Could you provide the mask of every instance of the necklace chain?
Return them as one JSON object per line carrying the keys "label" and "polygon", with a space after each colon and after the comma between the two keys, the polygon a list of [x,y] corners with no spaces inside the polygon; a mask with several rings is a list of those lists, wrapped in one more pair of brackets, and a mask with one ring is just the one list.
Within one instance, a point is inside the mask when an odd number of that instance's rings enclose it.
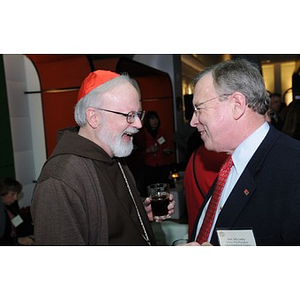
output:
{"label": "necklace chain", "polygon": [[151,245],[148,235],[143,222],[138,208],[134,198],[132,192],[125,174],[123,169],[119,161],[118,163],[119,167],[121,171],[125,182],[130,195],[132,200],[133,200],[134,205],[139,219],[139,221],[143,230],[144,234],[142,234],[142,236],[146,242],[150,245]]}

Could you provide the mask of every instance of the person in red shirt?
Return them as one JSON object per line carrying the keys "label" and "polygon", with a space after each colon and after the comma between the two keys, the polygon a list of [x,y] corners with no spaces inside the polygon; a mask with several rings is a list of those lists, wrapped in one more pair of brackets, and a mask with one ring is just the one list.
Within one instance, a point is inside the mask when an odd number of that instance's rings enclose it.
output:
{"label": "person in red shirt", "polygon": [[205,196],[209,190],[217,176],[219,171],[227,156],[227,153],[219,153],[207,150],[202,143],[192,154],[189,159],[187,166],[185,170],[184,179],[184,186],[186,197],[186,203],[188,219],[189,231],[189,236],[190,236],[198,213],[201,206],[204,200]]}
{"label": "person in red shirt", "polygon": [[146,186],[153,183],[164,182],[168,182],[169,172],[169,166],[167,156],[171,154],[174,151],[168,147],[168,143],[165,132],[160,127],[160,119],[158,113],[155,111],[148,111],[145,116],[144,122],[143,127],[144,125],[143,131],[145,135],[146,146],[143,151],[144,156],[145,174]]}

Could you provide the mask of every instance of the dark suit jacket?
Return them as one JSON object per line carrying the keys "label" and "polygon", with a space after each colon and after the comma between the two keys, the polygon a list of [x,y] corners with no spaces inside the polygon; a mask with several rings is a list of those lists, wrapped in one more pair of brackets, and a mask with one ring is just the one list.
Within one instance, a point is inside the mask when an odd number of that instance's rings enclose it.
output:
{"label": "dark suit jacket", "polygon": [[[252,228],[254,233],[257,245],[300,245],[300,142],[295,140],[271,127],[267,135],[247,165],[244,171],[233,189],[220,213],[215,226],[211,241],[212,245],[219,245],[216,229],[221,228],[235,229],[240,228]],[[214,184],[205,199],[196,220],[190,240],[195,240],[196,227],[203,209],[214,189]]]}

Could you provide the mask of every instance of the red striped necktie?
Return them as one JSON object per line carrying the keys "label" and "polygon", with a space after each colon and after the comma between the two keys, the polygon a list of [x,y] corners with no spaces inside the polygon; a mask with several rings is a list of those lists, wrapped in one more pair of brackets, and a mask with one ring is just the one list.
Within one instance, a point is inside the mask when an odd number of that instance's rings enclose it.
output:
{"label": "red striped necktie", "polygon": [[205,242],[207,242],[209,237],[212,226],[215,216],[219,201],[224,187],[233,163],[231,156],[229,156],[226,160],[221,169],[219,173],[215,188],[206,213],[200,231],[196,240],[200,245]]}

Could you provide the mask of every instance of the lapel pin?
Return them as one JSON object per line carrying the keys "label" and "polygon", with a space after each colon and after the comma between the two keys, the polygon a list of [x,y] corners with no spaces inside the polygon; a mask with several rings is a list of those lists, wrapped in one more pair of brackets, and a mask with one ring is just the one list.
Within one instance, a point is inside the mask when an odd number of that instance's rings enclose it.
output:
{"label": "lapel pin", "polygon": [[244,193],[246,196],[250,194],[248,193],[250,193],[248,189],[246,188],[244,191]]}

